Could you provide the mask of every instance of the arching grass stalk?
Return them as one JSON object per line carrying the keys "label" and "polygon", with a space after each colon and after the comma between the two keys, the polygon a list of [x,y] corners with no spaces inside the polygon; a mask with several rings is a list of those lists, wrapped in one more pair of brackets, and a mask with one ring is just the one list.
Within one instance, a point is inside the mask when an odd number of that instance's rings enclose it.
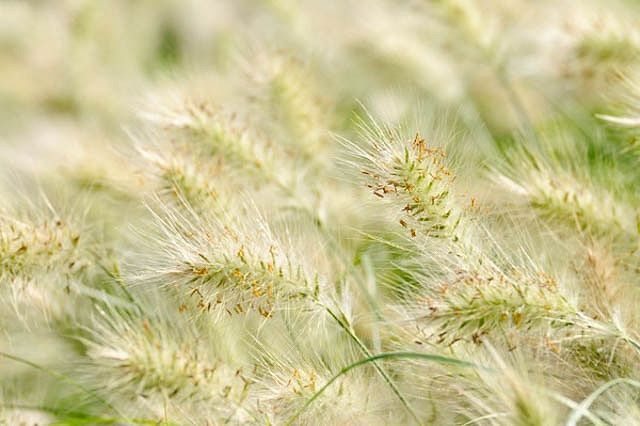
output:
{"label": "arching grass stalk", "polygon": [[[579,405],[578,403],[567,397],[556,392],[550,392],[550,396],[557,401],[572,409],[576,409]],[[605,424],[596,416],[588,410],[583,411],[584,417],[589,419],[593,424],[595,426],[604,426]]]}
{"label": "arching grass stalk", "polygon": [[590,407],[598,397],[611,388],[620,384],[625,384],[640,389],[640,382],[638,381],[626,378],[618,378],[605,383],[594,391],[577,406],[573,409],[569,418],[567,421],[566,426],[576,426],[579,420],[584,417]]}
{"label": "arching grass stalk", "polygon": [[67,411],[46,406],[22,404],[0,404],[1,408],[35,410],[49,413],[57,417],[63,417],[63,420],[55,421],[48,426],[67,426],[105,424],[121,424],[124,422],[137,425],[172,426],[175,424],[164,421],[160,423],[156,420],[139,418],[127,419],[108,417],[100,417],[92,416],[82,412],[72,411]]}
{"label": "arching grass stalk", "polygon": [[479,368],[485,368],[472,363],[449,357],[438,355],[415,352],[389,352],[369,356],[345,367],[337,374],[333,377],[324,385],[310,398],[304,404],[285,424],[285,426],[291,425],[329,386],[342,376],[354,369],[360,366],[370,363],[374,363],[379,360],[388,359],[420,359],[445,364],[455,365],[464,367]]}
{"label": "arching grass stalk", "polygon": [[19,363],[23,364],[50,375],[60,380],[68,383],[78,388],[94,398],[120,416],[123,415],[114,406],[105,399],[100,396],[94,391],[86,387],[75,380],[64,374],[53,371],[33,362],[18,356],[13,355],[5,352],[0,352],[0,356]]}
{"label": "arching grass stalk", "polygon": [[[421,424],[419,417],[406,399],[401,393],[397,386],[389,376],[379,364],[374,363],[374,367],[387,383],[409,413],[416,421],[419,424]],[[373,355],[364,343],[359,339],[350,326],[346,324],[329,308],[325,306],[327,312],[356,344],[366,357],[372,357]]]}

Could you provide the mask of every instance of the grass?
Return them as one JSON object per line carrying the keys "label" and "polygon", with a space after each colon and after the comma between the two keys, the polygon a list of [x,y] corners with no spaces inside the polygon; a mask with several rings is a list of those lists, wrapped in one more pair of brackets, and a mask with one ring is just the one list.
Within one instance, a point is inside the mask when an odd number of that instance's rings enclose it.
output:
{"label": "grass", "polygon": [[387,1],[261,1],[143,1],[37,3],[9,1],[0,4],[0,386],[0,425],[156,424],[169,425],[266,424],[557,425],[639,424],[640,293],[640,210],[638,136],[640,34],[636,31],[640,9],[631,1]]}

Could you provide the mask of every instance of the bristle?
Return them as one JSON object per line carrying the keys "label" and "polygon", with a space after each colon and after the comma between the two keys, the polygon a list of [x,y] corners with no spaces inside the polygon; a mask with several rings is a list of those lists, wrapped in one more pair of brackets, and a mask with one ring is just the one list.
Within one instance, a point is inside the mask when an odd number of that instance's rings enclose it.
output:
{"label": "bristle", "polygon": [[523,425],[640,424],[640,287],[640,83],[640,9],[633,1],[420,0],[284,0],[94,1],[62,0],[51,2],[0,1],[0,425],[152,424],[157,425]]}

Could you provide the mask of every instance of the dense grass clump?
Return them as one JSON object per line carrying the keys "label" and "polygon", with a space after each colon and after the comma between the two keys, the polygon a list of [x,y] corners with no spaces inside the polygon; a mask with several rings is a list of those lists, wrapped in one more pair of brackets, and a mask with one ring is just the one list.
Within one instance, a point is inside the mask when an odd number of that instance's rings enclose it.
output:
{"label": "dense grass clump", "polygon": [[8,0],[0,8],[0,425],[85,424],[211,425],[226,424],[305,425],[525,425],[640,425],[640,51],[639,6],[629,1],[396,1],[388,0],[80,1],[32,2]]}

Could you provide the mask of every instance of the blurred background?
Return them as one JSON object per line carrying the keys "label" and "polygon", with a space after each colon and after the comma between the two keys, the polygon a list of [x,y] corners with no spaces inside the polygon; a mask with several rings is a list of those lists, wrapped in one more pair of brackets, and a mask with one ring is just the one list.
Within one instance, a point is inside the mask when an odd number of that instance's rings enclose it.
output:
{"label": "blurred background", "polygon": [[[419,0],[405,1],[298,0],[185,0],[38,1],[5,0],[0,3],[0,167],[4,178],[17,179],[24,173],[32,175],[62,174],[79,184],[106,185],[115,171],[109,163],[109,146],[127,143],[126,129],[135,120],[142,104],[155,96],[163,96],[177,86],[199,93],[205,92],[218,104],[256,103],[265,92],[260,87],[280,73],[301,80],[301,88],[317,95],[317,108],[329,111],[331,130],[348,132],[353,114],[361,105],[393,121],[417,109],[444,108],[462,117],[471,126],[482,125],[497,140],[522,125],[522,120],[542,120],[557,109],[593,112],[607,95],[613,108],[619,100],[613,89],[636,63],[639,44],[637,20],[639,7],[632,1]],[[232,83],[243,90],[230,90]]]}

